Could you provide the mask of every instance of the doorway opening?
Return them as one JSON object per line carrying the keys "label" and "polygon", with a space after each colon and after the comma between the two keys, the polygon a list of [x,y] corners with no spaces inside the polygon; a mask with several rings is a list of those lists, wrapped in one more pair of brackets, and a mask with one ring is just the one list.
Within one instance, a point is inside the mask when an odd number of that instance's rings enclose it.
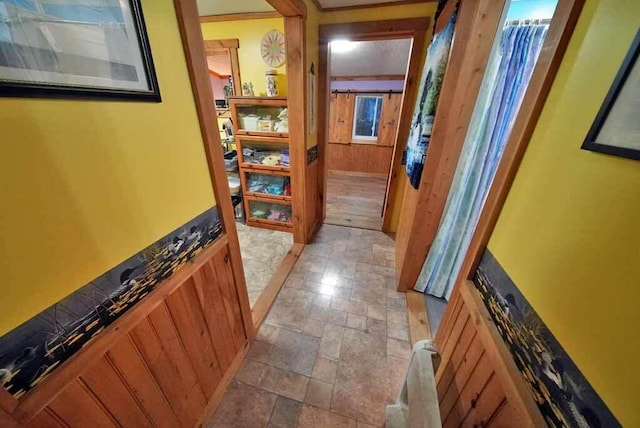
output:
{"label": "doorway opening", "polygon": [[[414,290],[425,293],[425,302],[432,331],[436,331],[455,286],[488,195],[516,121],[521,110],[527,111],[525,98],[534,73],[558,0],[529,0],[516,2],[506,1],[501,15],[496,15],[498,29],[490,45],[488,59],[465,133],[451,170],[452,180],[435,235],[415,285]],[[440,141],[433,139],[429,145],[428,159],[434,146],[450,144],[452,140]],[[436,171],[424,171],[430,176],[441,177],[443,168]],[[439,19],[449,20],[444,13]],[[434,212],[432,205],[426,208]],[[438,110],[439,115],[447,113]]]}
{"label": "doorway opening", "polygon": [[364,229],[382,230],[382,218],[388,182],[397,141],[397,133],[412,42],[410,38],[364,41],[333,40],[329,44],[330,58],[329,74],[330,88],[329,117],[326,152],[327,183],[325,223]]}
{"label": "doorway opening", "polygon": [[285,51],[285,19],[265,1],[254,3],[251,7],[259,9],[240,13],[228,14],[228,5],[203,2],[199,8],[208,72],[215,104],[217,123],[223,150],[226,174],[235,216],[235,222],[248,298],[254,329],[259,326],[293,265],[299,252],[295,250],[293,229],[295,220],[292,214],[293,196],[291,189],[291,177],[296,166],[290,159],[289,142],[287,65]]}

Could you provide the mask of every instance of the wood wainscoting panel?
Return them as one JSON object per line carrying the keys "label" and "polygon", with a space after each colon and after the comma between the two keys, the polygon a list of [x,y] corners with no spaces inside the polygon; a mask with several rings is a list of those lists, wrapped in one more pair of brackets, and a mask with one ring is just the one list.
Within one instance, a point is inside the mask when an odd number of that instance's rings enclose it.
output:
{"label": "wood wainscoting panel", "polygon": [[211,412],[237,369],[247,348],[248,338],[240,309],[240,301],[231,270],[228,243],[224,236],[203,251],[173,276],[157,287],[148,297],[111,325],[47,379],[20,398],[14,411],[5,413],[3,417],[29,427],[81,427],[152,426],[193,427],[200,423],[205,415]]}
{"label": "wood wainscoting panel", "polygon": [[489,426],[498,427],[507,426],[530,427],[545,426],[544,420],[536,405],[532,396],[490,317],[474,285],[469,281],[465,281],[456,287],[435,339],[436,345],[440,351],[442,360],[436,374],[436,385],[443,427],[474,426]]}
{"label": "wood wainscoting panel", "polygon": [[373,144],[339,144],[329,143],[327,146],[327,169],[331,171],[346,171],[376,174],[389,174],[393,152],[393,146],[380,146]]}

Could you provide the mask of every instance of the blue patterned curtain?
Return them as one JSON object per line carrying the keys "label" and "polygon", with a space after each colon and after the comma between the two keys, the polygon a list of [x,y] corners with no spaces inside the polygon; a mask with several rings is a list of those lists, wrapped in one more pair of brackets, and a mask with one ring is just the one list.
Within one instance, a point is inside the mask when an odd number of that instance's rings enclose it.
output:
{"label": "blue patterned curtain", "polygon": [[468,248],[506,143],[508,139],[546,35],[547,27],[540,25],[508,26],[504,28],[496,59],[491,62],[487,69],[482,87],[463,147],[439,229],[414,289],[440,297],[449,298]]}

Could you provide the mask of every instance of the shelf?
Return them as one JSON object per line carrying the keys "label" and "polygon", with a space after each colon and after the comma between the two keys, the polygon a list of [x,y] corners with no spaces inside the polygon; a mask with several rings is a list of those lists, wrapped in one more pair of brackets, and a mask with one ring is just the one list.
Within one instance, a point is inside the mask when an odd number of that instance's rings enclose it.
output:
{"label": "shelf", "polygon": [[254,135],[244,134],[235,134],[241,142],[244,140],[249,142],[258,143],[280,144],[288,147],[289,143],[288,136],[283,137],[275,136]]}
{"label": "shelf", "polygon": [[[273,137],[285,139],[290,135],[287,133],[270,132],[260,131],[249,131],[241,129],[237,129],[235,133],[237,137],[238,136],[242,136],[263,137]],[[269,141],[272,142],[274,141]]]}
{"label": "shelf", "polygon": [[290,196],[278,195],[256,192],[246,191],[245,194],[248,199],[252,200],[256,200],[262,202],[274,202],[285,205],[291,205],[292,197]]}
{"label": "shelf", "polygon": [[264,228],[279,231],[287,232],[292,233],[292,227],[291,223],[284,223],[267,220],[259,219],[253,219],[249,218],[251,219],[247,219],[246,223],[248,226]]}
{"label": "shelf", "polygon": [[264,172],[281,172],[285,173],[290,174],[290,168],[282,166],[273,166],[258,164],[247,163],[243,163],[239,165],[241,169]]}

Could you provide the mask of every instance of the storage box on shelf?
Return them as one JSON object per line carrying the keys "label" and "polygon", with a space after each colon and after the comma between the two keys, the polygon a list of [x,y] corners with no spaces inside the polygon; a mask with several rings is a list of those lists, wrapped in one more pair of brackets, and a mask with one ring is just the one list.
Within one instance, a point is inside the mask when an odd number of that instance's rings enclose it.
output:
{"label": "storage box on shelf", "polygon": [[292,232],[292,217],[289,154],[287,100],[282,98],[236,97],[230,99],[232,117],[236,125],[235,140],[237,145],[238,159],[247,224],[251,226]]}

